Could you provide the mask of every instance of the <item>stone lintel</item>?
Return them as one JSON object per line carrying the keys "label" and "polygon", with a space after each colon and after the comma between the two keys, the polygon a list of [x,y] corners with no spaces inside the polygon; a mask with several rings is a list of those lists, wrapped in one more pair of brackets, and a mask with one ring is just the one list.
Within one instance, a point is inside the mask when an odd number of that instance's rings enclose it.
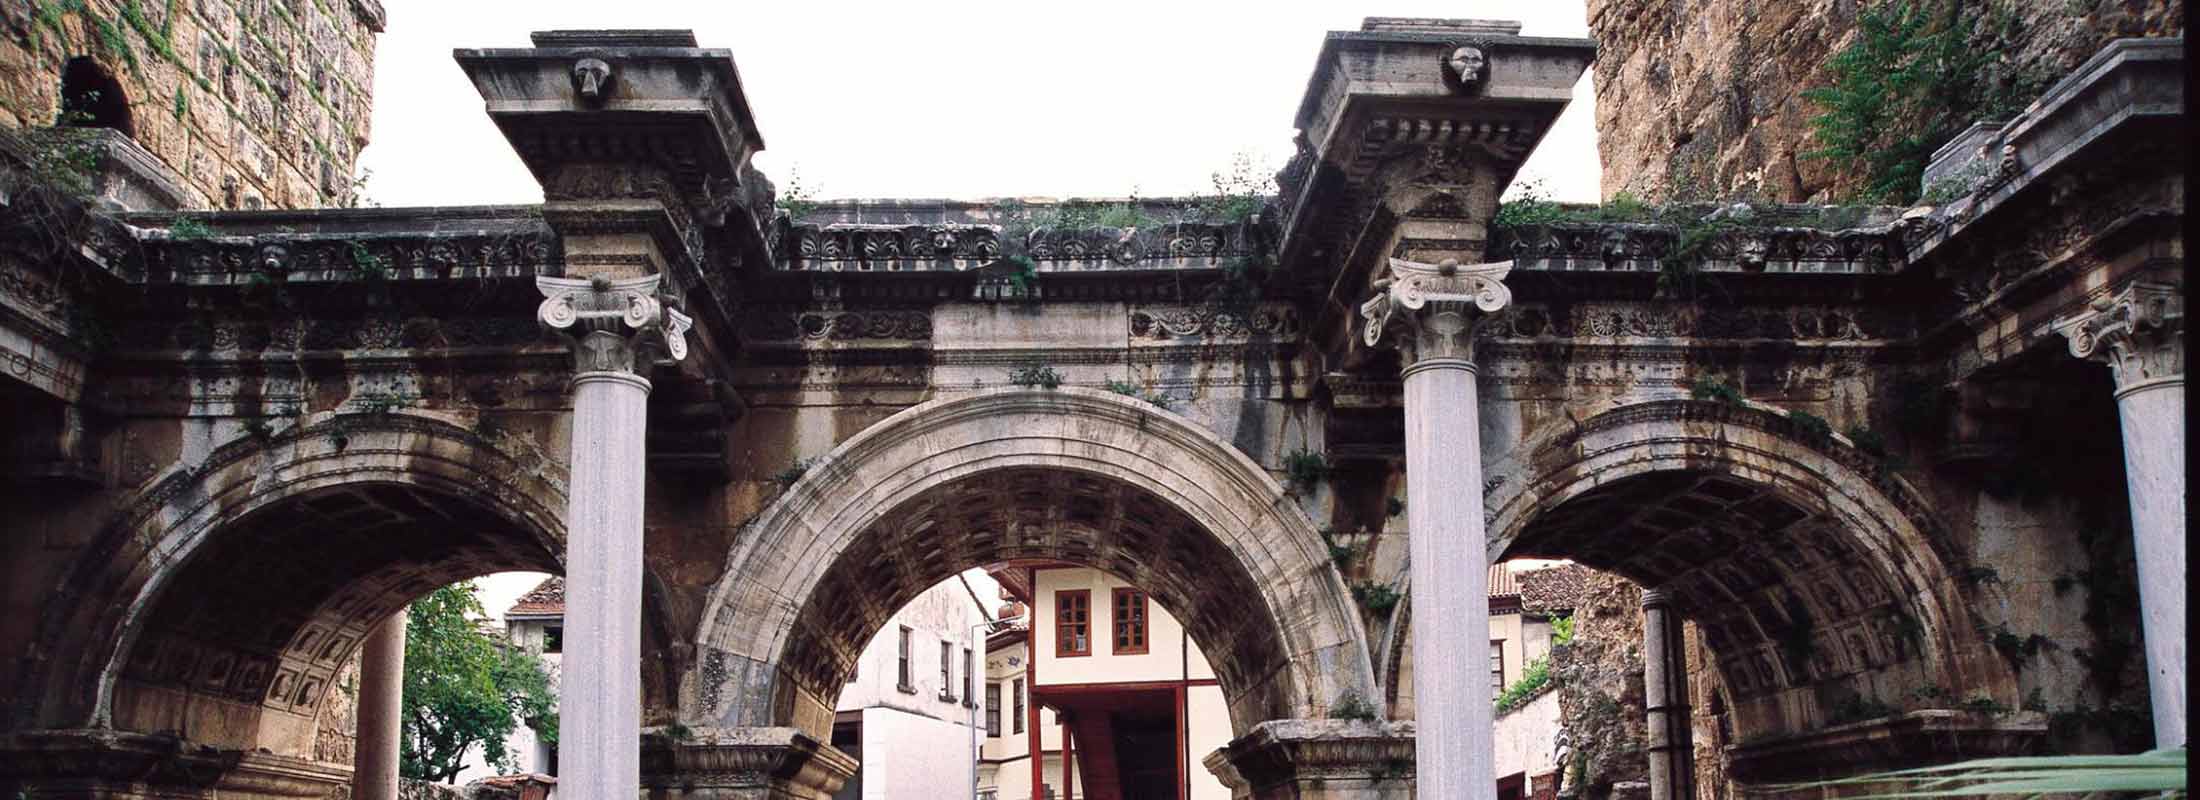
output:
{"label": "stone lintel", "polygon": [[563,31],[538,34],[535,48],[455,50],[454,56],[484,98],[486,109],[538,181],[549,183],[561,166],[578,163],[650,163],[667,171],[684,194],[726,197],[744,178],[750,158],[764,147],[729,50],[670,45],[690,41],[666,32],[600,31]]}
{"label": "stone lintel", "polygon": [[1327,798],[1365,800],[1410,798],[1413,792],[1415,723],[1411,721],[1375,721],[1296,719],[1266,721],[1201,760],[1232,792],[1234,798]]}
{"label": "stone lintel", "polygon": [[[1346,142],[1359,132],[1344,124],[1355,115],[1368,116],[1377,108],[1449,113],[1444,117],[1463,118],[1460,112],[1479,109],[1485,119],[1540,123],[1544,129],[1571,98],[1571,89],[1594,56],[1597,46],[1589,39],[1522,37],[1484,28],[1420,28],[1328,33],[1317,59],[1316,68],[1295,118],[1295,126],[1317,151],[1327,151],[1329,142]],[[1474,80],[1462,81],[1446,60],[1460,44],[1484,50],[1485,62]]]}
{"label": "stone lintel", "polygon": [[679,267],[694,268],[672,213],[655,199],[605,199],[548,202],[543,207],[544,219],[562,240],[566,277],[582,278],[600,275],[616,279],[667,273]]}
{"label": "stone lintel", "polygon": [[538,31],[530,33],[530,40],[536,48],[579,48],[583,47],[622,48],[648,47],[659,48],[698,48],[698,43],[691,29],[582,29]]}
{"label": "stone lintel", "polygon": [[821,800],[831,797],[859,769],[856,759],[792,727],[690,728],[683,739],[673,740],[659,728],[643,739],[642,783],[649,788],[680,788],[686,797],[719,798],[795,798]]}
{"label": "stone lintel", "polygon": [[2035,754],[2046,741],[2047,726],[2044,714],[2021,711],[2006,719],[1968,711],[1930,709],[1913,711],[1887,718],[1841,725],[1761,742],[1727,746],[1726,750],[1734,779],[1748,783],[1804,781],[1840,777],[1879,770],[1907,768],[1976,758]]}
{"label": "stone lintel", "polygon": [[1451,18],[1386,17],[1364,17],[1360,31],[1367,32],[1430,33],[1475,36],[1517,36],[1523,26],[1519,21]]}

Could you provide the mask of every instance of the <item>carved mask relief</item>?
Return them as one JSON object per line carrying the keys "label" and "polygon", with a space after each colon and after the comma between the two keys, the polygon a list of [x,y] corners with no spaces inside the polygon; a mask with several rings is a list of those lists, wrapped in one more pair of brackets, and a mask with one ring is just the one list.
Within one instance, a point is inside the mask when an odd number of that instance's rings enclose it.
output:
{"label": "carved mask relief", "polygon": [[612,66],[600,59],[591,57],[578,60],[571,69],[575,90],[584,103],[594,106],[601,106],[609,96],[613,75]]}
{"label": "carved mask relief", "polygon": [[1454,49],[1446,58],[1444,64],[1446,76],[1454,82],[1455,89],[1463,93],[1470,93],[1478,87],[1483,76],[1483,72],[1487,65],[1486,55],[1481,48],[1470,45],[1462,45]]}

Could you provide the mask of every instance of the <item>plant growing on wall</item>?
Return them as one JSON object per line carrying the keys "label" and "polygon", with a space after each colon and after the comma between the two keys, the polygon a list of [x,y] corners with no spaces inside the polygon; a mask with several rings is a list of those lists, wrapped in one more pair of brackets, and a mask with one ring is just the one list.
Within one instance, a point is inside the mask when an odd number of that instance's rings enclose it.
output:
{"label": "plant growing on wall", "polygon": [[1698,400],[1709,400],[1736,407],[1746,406],[1746,402],[1741,392],[1727,384],[1723,379],[1708,375],[1700,375],[1691,382],[1690,393],[1692,398]]}
{"label": "plant growing on wall", "polygon": [[1402,599],[1402,595],[1389,585],[1369,582],[1363,582],[1352,587],[1351,591],[1356,601],[1369,612],[1378,615],[1387,614]]}
{"label": "plant growing on wall", "polygon": [[1551,680],[1548,657],[1539,657],[1529,662],[1523,669],[1521,678],[1506,686],[1492,701],[1497,714],[1509,713],[1541,695]]}
{"label": "plant growing on wall", "polygon": [[1065,377],[1048,365],[1032,361],[1009,371],[1009,381],[1014,385],[1026,388],[1039,387],[1047,389],[1056,389],[1063,381]]}
{"label": "plant growing on wall", "polygon": [[1812,119],[1813,135],[1820,146],[1806,156],[1827,159],[1863,180],[1859,200],[1905,204],[1918,200],[1922,173],[1933,152],[1973,121],[2010,116],[2049,84],[2042,75],[2010,71],[1995,44],[2017,20],[1966,11],[1964,3],[1941,6],[1910,0],[1895,1],[1859,8],[1854,40],[1825,63],[1829,84],[1804,91],[1801,95],[1824,110]]}
{"label": "plant growing on wall", "polygon": [[1330,474],[1331,467],[1324,455],[1320,453],[1301,448],[1293,451],[1284,458],[1283,466],[1289,483],[1295,488],[1311,489]]}
{"label": "plant growing on wall", "polygon": [[479,747],[489,764],[503,771],[513,768],[514,755],[504,744],[517,725],[525,724],[554,747],[558,728],[555,692],[551,689],[548,669],[539,657],[480,630],[475,620],[486,615],[471,582],[442,587],[413,602],[409,608],[401,713],[402,725],[400,774],[421,781],[448,781],[463,769],[465,754]]}

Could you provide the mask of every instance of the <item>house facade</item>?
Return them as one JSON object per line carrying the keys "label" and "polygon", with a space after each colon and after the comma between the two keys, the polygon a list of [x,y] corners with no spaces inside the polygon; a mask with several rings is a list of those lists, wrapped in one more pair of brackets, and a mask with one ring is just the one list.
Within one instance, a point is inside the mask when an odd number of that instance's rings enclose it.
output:
{"label": "house facade", "polygon": [[857,772],[832,796],[837,800],[961,797],[970,793],[975,742],[972,732],[982,681],[978,669],[986,616],[972,587],[959,576],[935,585],[898,609],[865,647],[836,704],[832,732],[832,745],[858,760]]}

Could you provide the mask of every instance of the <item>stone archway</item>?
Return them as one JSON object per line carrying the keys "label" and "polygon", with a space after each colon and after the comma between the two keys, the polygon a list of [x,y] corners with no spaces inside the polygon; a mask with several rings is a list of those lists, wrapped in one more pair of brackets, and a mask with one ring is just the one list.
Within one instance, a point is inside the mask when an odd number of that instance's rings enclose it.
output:
{"label": "stone archway", "polygon": [[[180,732],[195,743],[303,757],[292,729],[317,715],[335,666],[348,659],[368,628],[416,595],[455,580],[504,569],[559,570],[563,539],[564,467],[544,457],[519,458],[471,431],[423,414],[321,414],[264,440],[248,435],[219,448],[197,465],[174,467],[124,504],[55,594],[77,600],[57,606],[41,623],[41,640],[56,644],[49,657],[25,662],[22,684],[35,693],[24,728],[82,728]],[[292,722],[285,731],[267,727],[271,712]]]}
{"label": "stone archway", "polygon": [[726,727],[793,726],[816,736],[829,729],[835,697],[864,642],[895,608],[930,584],[992,560],[1036,556],[1099,567],[1140,585],[1181,620],[1214,661],[1237,734],[1269,719],[1321,717],[1344,697],[1370,698],[1374,683],[1362,627],[1318,534],[1277,484],[1251,460],[1205,430],[1143,402],[1092,389],[990,390],[911,407],[848,440],[816,464],[743,532],[705,609],[699,636],[699,663],[683,690],[683,716],[693,723]]}
{"label": "stone archway", "polygon": [[[2013,695],[2016,677],[1971,634],[1976,622],[1955,580],[1955,545],[1915,491],[1839,437],[1812,437],[1770,406],[1667,399],[1630,405],[1533,435],[1487,469],[1489,558],[1565,558],[1667,591],[1683,615],[1699,623],[1725,685],[1737,737],[1787,736],[1826,725],[1832,705],[1849,696],[1896,698],[1923,685],[1982,687]],[[1409,653],[1401,631],[1413,623],[1409,601],[1400,603],[1383,647],[1385,687],[1394,694]]]}

